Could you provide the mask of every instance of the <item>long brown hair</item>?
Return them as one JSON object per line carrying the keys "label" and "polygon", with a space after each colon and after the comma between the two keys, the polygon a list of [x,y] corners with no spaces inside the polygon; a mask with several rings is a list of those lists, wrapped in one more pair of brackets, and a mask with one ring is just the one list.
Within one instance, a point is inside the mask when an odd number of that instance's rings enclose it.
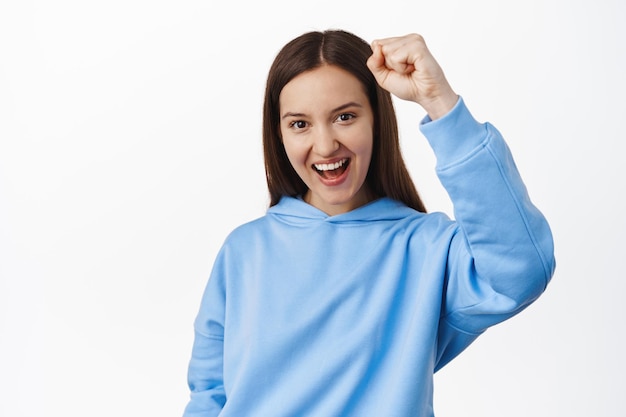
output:
{"label": "long brown hair", "polygon": [[284,86],[299,74],[326,65],[334,65],[347,71],[356,77],[363,85],[367,93],[374,116],[374,138],[372,158],[365,182],[370,193],[377,198],[386,196],[399,201],[421,212],[427,212],[423,204],[406,168],[400,149],[397,122],[390,94],[378,85],[366,62],[373,51],[367,42],[353,34],[340,30],[329,30],[322,32],[309,32],[299,36],[288,43],[279,51],[270,69],[266,86],[263,114],[263,141],[266,176],[270,197],[270,206],[276,205],[282,196],[291,196],[304,195],[308,189],[289,162],[280,136],[279,97]]}

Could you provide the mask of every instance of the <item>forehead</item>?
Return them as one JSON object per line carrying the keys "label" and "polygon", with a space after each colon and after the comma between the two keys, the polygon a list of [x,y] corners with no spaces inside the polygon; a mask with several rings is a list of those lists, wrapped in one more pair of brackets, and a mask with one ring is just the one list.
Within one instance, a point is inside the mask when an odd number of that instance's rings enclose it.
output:
{"label": "forehead", "polygon": [[325,108],[327,106],[331,108],[353,101],[365,106],[369,104],[364,85],[353,75],[344,69],[329,64],[300,74],[285,85],[279,96],[280,111],[301,111]]}

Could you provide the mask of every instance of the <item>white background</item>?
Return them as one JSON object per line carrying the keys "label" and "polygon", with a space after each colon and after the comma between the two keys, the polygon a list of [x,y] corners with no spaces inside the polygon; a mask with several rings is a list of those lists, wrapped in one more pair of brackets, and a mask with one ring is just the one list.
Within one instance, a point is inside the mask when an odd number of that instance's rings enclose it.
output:
{"label": "white background", "polygon": [[[434,1],[264,1],[252,2],[112,0],[104,1],[1,1],[0,6],[0,416],[180,416],[187,400],[186,369],[192,342],[192,324],[214,257],[229,230],[264,213],[267,203],[261,148],[261,109],[265,78],[272,59],[283,44],[305,31],[339,27],[368,39],[421,32],[457,92],[463,96],[477,119],[494,123],[506,137],[532,197],[553,226],[558,269],[546,293],[524,313],[492,329],[435,377],[437,416],[623,416],[626,408],[625,275],[625,204],[624,122],[626,87],[626,6],[618,0]],[[434,157],[417,128],[423,110],[396,100],[405,157],[429,211],[452,209],[434,174]]]}

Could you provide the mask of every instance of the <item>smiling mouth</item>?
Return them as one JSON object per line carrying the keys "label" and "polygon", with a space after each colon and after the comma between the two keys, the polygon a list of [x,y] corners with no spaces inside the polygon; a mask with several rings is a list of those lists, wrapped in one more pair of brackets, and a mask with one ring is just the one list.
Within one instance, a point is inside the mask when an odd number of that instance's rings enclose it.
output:
{"label": "smiling mouth", "polygon": [[313,164],[314,169],[322,178],[330,180],[337,178],[343,174],[346,170],[350,163],[350,158],[345,158],[341,160],[331,164]]}

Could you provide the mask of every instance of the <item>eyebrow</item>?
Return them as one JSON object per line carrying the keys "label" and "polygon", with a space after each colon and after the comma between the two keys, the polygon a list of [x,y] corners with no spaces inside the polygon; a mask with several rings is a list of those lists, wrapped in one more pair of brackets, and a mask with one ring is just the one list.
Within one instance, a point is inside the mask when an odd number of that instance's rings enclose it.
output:
{"label": "eyebrow", "polygon": [[[332,109],[330,113],[335,113],[339,111],[343,110],[347,108],[354,107],[362,108],[363,106],[360,104],[356,102],[349,102]],[[305,113],[301,113],[287,112],[280,118],[283,119],[290,117],[302,117],[307,115]]]}

